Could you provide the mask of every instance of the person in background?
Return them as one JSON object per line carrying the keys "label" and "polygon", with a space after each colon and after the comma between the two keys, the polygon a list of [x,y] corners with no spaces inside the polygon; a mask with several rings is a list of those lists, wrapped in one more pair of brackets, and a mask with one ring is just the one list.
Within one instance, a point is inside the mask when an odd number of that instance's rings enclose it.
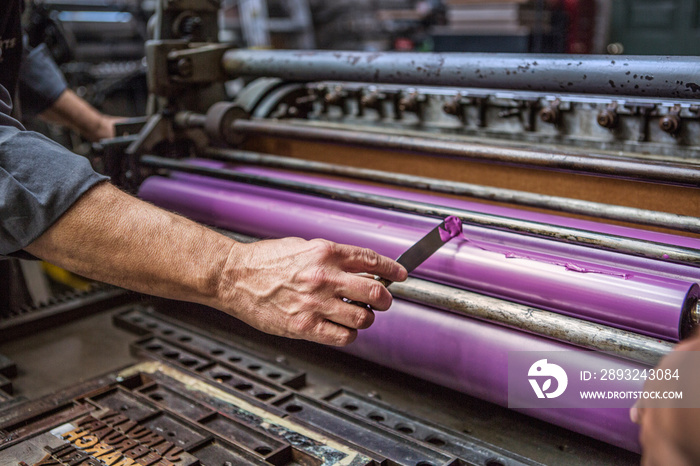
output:
{"label": "person in background", "polygon": [[69,89],[64,77],[44,44],[32,49],[28,45],[26,36],[16,18],[21,15],[25,4],[20,0],[10,0],[6,12],[0,16],[0,33],[0,84],[4,86],[14,98],[13,116],[21,121],[25,117],[38,117],[47,122],[67,127],[93,142],[105,138],[115,137],[114,123],[121,118],[103,114]]}

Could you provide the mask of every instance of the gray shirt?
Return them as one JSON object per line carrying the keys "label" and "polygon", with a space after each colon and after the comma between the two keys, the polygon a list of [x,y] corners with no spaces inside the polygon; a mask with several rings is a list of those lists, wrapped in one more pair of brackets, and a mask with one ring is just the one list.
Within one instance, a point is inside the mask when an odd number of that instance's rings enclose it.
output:
{"label": "gray shirt", "polygon": [[72,153],[56,143],[37,133],[26,131],[18,121],[11,117],[12,103],[8,90],[13,91],[20,75],[19,86],[25,100],[25,107],[33,112],[40,112],[52,104],[66,88],[65,81],[43,46],[30,51],[23,47],[20,22],[23,0],[7,0],[0,11],[0,255],[24,255],[22,249],[36,239],[60,218],[88,189],[107,178],[94,172],[87,159]]}
{"label": "gray shirt", "polygon": [[37,133],[26,131],[21,124],[10,116],[11,102],[9,94],[5,88],[0,85],[0,255],[7,255],[19,251],[36,239],[44,232],[89,189],[96,184],[107,179],[93,170],[88,160],[69,151],[60,145]]}

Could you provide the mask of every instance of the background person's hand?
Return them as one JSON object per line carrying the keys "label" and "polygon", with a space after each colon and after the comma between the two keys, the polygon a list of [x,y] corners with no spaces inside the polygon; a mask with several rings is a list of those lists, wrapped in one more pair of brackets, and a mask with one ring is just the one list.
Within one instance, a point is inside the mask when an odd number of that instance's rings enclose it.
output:
{"label": "background person's hand", "polygon": [[[674,402],[654,400],[640,400],[630,412],[632,420],[640,425],[640,440],[643,455],[641,464],[645,466],[688,466],[700,464],[700,444],[697,440],[697,436],[700,431],[700,408],[673,407]],[[700,349],[700,335],[695,335],[680,344],[660,362],[656,369],[670,369],[673,373],[678,368],[680,384],[685,398],[700,397],[700,367],[696,367]],[[669,385],[658,381],[646,381],[644,390],[667,390]]]}
{"label": "background person's hand", "polygon": [[393,299],[386,288],[375,280],[357,274],[362,272],[379,275],[392,281],[403,281],[407,276],[406,270],[396,262],[367,249],[338,244],[323,240],[306,241],[298,238],[287,238],[279,240],[263,241],[247,245],[239,244],[234,247],[224,269],[219,287],[219,307],[262,331],[292,338],[300,338],[331,345],[342,346],[350,343],[357,337],[357,330],[369,327],[374,321],[373,311],[342,301],[345,298],[365,303],[377,310],[387,310]]}

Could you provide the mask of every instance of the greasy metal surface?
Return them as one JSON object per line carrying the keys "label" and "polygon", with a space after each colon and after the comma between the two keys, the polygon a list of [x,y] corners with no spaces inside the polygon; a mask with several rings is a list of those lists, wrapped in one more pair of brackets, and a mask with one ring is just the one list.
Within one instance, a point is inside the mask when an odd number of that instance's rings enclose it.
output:
{"label": "greasy metal surface", "polygon": [[539,150],[531,150],[452,141],[443,139],[410,136],[354,130],[354,131],[309,125],[299,122],[293,123],[259,120],[239,120],[233,123],[234,130],[251,135],[260,135],[326,142],[413,152],[429,155],[438,155],[518,166],[561,171],[596,176],[601,176],[694,187],[700,186],[700,170],[697,165],[636,160],[623,157],[613,157],[590,154],[578,154]]}
{"label": "greasy metal surface", "polygon": [[391,284],[390,290],[394,296],[406,299],[410,301],[484,320],[585,348],[602,352],[653,366],[674,348],[672,343],[641,335],[535,308],[505,301],[419,279],[410,278],[404,282]]}
{"label": "greasy metal surface", "polygon": [[691,312],[691,320],[694,325],[700,324],[700,301],[698,301],[695,305]]}
{"label": "greasy metal surface", "polygon": [[297,170],[314,173],[343,176],[350,178],[371,181],[447,194],[461,195],[475,198],[535,207],[639,224],[669,228],[690,232],[700,233],[700,218],[694,217],[586,201],[527,192],[438,179],[348,166],[245,151],[210,148],[205,151],[205,155],[214,159],[223,161]]}
{"label": "greasy metal surface", "polygon": [[[179,363],[190,369],[209,367],[217,362],[238,373],[257,380],[265,384],[274,383],[290,388],[299,388],[305,385],[305,374],[278,362],[263,359],[229,341],[221,341],[197,332],[192,328],[168,319],[162,315],[157,317],[148,312],[148,309],[141,306],[135,306],[124,312],[114,316],[114,322],[116,326],[127,329],[138,334],[145,335],[149,334],[156,335],[161,342],[152,342],[160,348],[151,347],[149,341],[155,338],[141,340],[135,344],[148,352],[161,354],[170,362]],[[185,356],[189,354],[189,359]]]}
{"label": "greasy metal surface", "polygon": [[377,423],[354,416],[349,412],[298,394],[294,394],[276,404],[288,413],[290,419],[328,433],[337,440],[347,442],[356,447],[374,453],[373,460],[383,460],[404,465],[434,465],[451,464],[454,460],[450,455],[418,442],[407,442],[398,433],[382,429]]}
{"label": "greasy metal surface", "polygon": [[[452,435],[460,436],[459,431],[469,432],[477,438],[502,446],[506,452],[513,449],[547,464],[568,464],[578,466],[589,464],[631,465],[638,462],[638,456],[499,407],[333,351],[327,348],[302,342],[276,338],[259,333],[249,334],[250,328],[219,312],[190,304],[163,302],[162,309],[170,315],[181,309],[179,316],[189,322],[203,327],[199,332],[216,337],[210,345],[214,349],[217,339],[243,345],[260,358],[284,361],[288,369],[310,371],[311,381],[299,390],[318,399],[336,391],[342,385],[347,385],[358,394],[368,394],[373,400],[380,397],[405,416],[413,415],[448,426]],[[68,324],[63,328],[44,333],[42,338],[25,339],[0,346],[20,364],[23,374],[22,388],[25,393],[30,379],[34,394],[43,388],[43,392],[89,377],[90,371],[96,374],[125,363],[115,360],[118,353],[126,353],[128,334],[109,325],[109,314],[99,314],[90,318]],[[205,385],[182,385],[159,372],[149,372],[155,383],[141,380],[136,388],[124,373],[124,386],[143,394],[151,403],[183,413],[186,418],[200,420],[203,426],[230,426],[229,420],[245,424],[253,419],[234,406],[240,399],[218,390],[216,397],[224,401],[213,402],[201,390]],[[321,444],[311,444],[288,427],[290,422],[282,420],[282,424],[263,423],[264,431],[307,451],[319,451]],[[61,351],[61,342],[74,342],[79,339],[86,340],[85,351],[78,353]],[[289,461],[311,461],[311,456],[288,456],[268,461],[273,464],[297,464]],[[228,444],[206,443],[195,453],[202,458]],[[212,408],[224,414],[225,419],[207,417]],[[102,366],[90,369],[89,359],[101,358]],[[78,398],[87,391],[71,389],[70,398]],[[80,362],[84,364],[82,373],[73,371],[72,366]],[[217,462],[218,456],[205,457],[219,465],[230,455]],[[161,330],[166,330],[172,321],[166,319]],[[57,406],[57,402],[50,402],[45,406]],[[507,454],[501,459],[511,460]]]}
{"label": "greasy metal surface", "polygon": [[388,429],[392,429],[408,437],[439,447],[443,450],[459,457],[478,464],[499,464],[503,466],[532,465],[533,461],[514,455],[497,447],[482,442],[472,436],[447,429],[441,426],[400,411],[374,397],[365,396],[343,389],[324,397],[324,401],[360,417],[369,419]]}
{"label": "greasy metal surface", "polygon": [[8,309],[0,312],[0,341],[7,341],[36,331],[41,328],[51,327],[75,318],[116,306],[132,299],[127,291],[104,285],[95,285],[91,290],[70,292],[52,298],[46,303],[36,305],[26,306],[19,309]]}
{"label": "greasy metal surface", "polygon": [[15,395],[33,399],[38,398],[73,385],[78,381],[88,379],[137,361],[129,352],[129,343],[139,338],[130,333],[112,326],[112,314],[115,307],[105,312],[86,315],[79,319],[55,324],[49,328],[38,328],[24,337],[8,340],[0,339],[0,352],[11,358],[17,366],[17,376],[12,378]]}
{"label": "greasy metal surface", "polygon": [[229,50],[224,55],[222,66],[231,77],[246,76],[278,77],[289,80],[304,81],[335,80],[418,85],[432,85],[558,92],[595,93],[602,94],[696,99],[700,94],[700,60],[696,57],[664,57],[576,56],[454,53],[450,54],[424,53],[256,50]]}
{"label": "greasy metal surface", "polygon": [[[152,363],[144,363],[81,385],[45,398],[19,406],[0,420],[0,459],[29,460],[32,465],[48,454],[64,463],[73,460],[93,464],[99,459],[109,464],[152,464],[160,460],[162,464],[185,466],[200,464],[232,464],[315,465],[320,466],[343,465],[368,465],[369,459],[340,444],[274,415],[271,411],[251,406],[244,401],[166,366]],[[158,395],[165,390],[200,407],[200,411],[194,411],[185,404],[171,404]],[[36,436],[48,430],[54,434],[47,437]]]}
{"label": "greasy metal surface", "polygon": [[[167,383],[169,387],[179,387],[180,394],[185,389],[188,396],[197,401],[204,402],[228,418],[256,427],[264,433],[272,435],[292,445],[296,448],[323,460],[323,464],[355,464],[356,458],[368,458],[363,448],[356,448],[349,445],[348,438],[334,438],[332,426],[324,426],[320,429],[309,429],[286,414],[284,418],[271,413],[273,406],[257,407],[249,404],[243,399],[234,397],[214,387],[185,374],[177,372],[168,367],[142,365],[141,371],[151,374],[160,382]],[[398,445],[386,442],[382,444],[391,454],[394,450],[411,449],[410,445]],[[376,457],[385,462],[385,457],[375,451]],[[303,464],[307,464],[302,458],[293,458]],[[451,465],[456,459],[446,456]],[[124,375],[135,372],[132,368],[124,373]],[[434,449],[431,454],[441,456]],[[210,422],[207,417],[202,422]],[[358,464],[367,464],[368,460]],[[297,464],[284,462],[281,464]]]}
{"label": "greasy metal surface", "polygon": [[17,376],[17,368],[15,362],[6,356],[0,353],[0,375],[10,378]]}
{"label": "greasy metal surface", "polygon": [[155,167],[208,176],[216,178],[285,189],[297,192],[346,201],[357,204],[386,208],[398,211],[443,218],[453,216],[460,218],[464,223],[509,231],[607,250],[645,257],[681,263],[700,264],[700,250],[611,235],[601,234],[589,231],[544,224],[486,214],[429,204],[341,189],[337,189],[261,176],[246,175],[230,170],[218,169],[196,166],[156,156],[142,156],[141,163],[146,166]]}

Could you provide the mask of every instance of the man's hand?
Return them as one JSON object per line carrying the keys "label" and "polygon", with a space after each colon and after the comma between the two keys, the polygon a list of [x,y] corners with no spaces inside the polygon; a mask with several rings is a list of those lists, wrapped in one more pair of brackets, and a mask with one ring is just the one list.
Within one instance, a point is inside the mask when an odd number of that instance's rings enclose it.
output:
{"label": "man's hand", "polygon": [[[633,407],[630,413],[632,420],[641,425],[640,440],[643,452],[642,465],[649,466],[690,466],[700,464],[700,443],[696,440],[700,430],[700,409],[673,407],[671,402],[654,401],[652,406],[650,401],[642,400]],[[656,369],[678,369],[683,392],[688,392],[688,398],[695,397],[700,389],[700,371],[695,365],[697,353],[689,353],[700,351],[700,335],[696,335],[676,346],[675,350],[664,358]],[[647,381],[644,390],[664,390],[663,382]]]}
{"label": "man's hand", "polygon": [[265,332],[334,345],[346,345],[354,339],[358,329],[369,327],[374,319],[370,310],[343,302],[342,297],[363,302],[379,310],[386,310],[391,304],[391,295],[379,282],[355,274],[360,272],[376,274],[392,281],[403,281],[407,275],[406,270],[396,262],[365,249],[318,240],[307,241],[296,238],[242,244],[184,218],[141,201],[104,182],[90,189],[53,225],[25,249],[35,256],[84,276],[140,292],[208,305],[226,312]]}
{"label": "man's hand", "polygon": [[357,274],[361,272],[374,274],[393,281],[406,280],[406,270],[396,262],[367,249],[338,244],[323,240],[306,241],[298,238],[287,238],[282,240],[266,241],[246,245],[238,244],[233,248],[225,267],[219,289],[221,307],[257,328],[266,332],[293,338],[302,338],[330,345],[343,346],[352,342],[357,336],[357,329],[365,329],[373,323],[375,314],[370,310],[345,302],[343,298],[366,303],[375,310],[387,310],[391,304],[392,297],[385,287],[377,281]]}

